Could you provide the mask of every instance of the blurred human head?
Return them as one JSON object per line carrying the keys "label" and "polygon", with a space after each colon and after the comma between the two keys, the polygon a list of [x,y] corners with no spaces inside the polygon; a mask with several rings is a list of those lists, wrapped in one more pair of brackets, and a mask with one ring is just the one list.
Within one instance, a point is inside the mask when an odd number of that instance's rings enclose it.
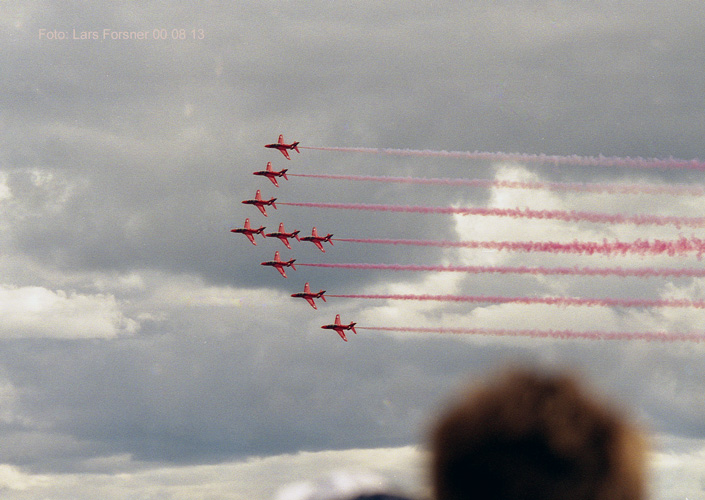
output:
{"label": "blurred human head", "polygon": [[436,500],[506,500],[643,500],[645,493],[645,447],[640,433],[620,415],[588,395],[573,378],[565,374],[544,375],[525,370],[513,370],[498,377],[487,384],[463,394],[439,419],[433,430],[431,440],[433,489]]}

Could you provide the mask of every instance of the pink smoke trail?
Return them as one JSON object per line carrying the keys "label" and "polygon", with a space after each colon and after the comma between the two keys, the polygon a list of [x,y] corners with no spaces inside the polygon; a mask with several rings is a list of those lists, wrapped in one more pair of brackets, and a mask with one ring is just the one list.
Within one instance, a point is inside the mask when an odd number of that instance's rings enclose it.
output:
{"label": "pink smoke trail", "polygon": [[503,217],[548,220],[558,220],[566,222],[576,222],[585,221],[595,223],[645,225],[655,225],[660,226],[673,225],[679,229],[683,226],[690,227],[705,227],[705,217],[661,216],[644,214],[628,215],[593,212],[556,210],[537,210],[526,208],[490,208],[405,206],[393,205],[371,204],[321,203],[289,203],[281,202],[280,205],[296,206],[301,207],[372,211],[426,213],[454,214]]}
{"label": "pink smoke trail", "polygon": [[327,297],[341,298],[362,299],[406,300],[479,303],[501,304],[508,303],[556,305],[554,306],[625,307],[653,308],[658,307],[693,308],[701,309],[705,308],[705,301],[701,300],[677,299],[641,299],[597,298],[559,297],[514,297],[492,296],[467,296],[445,295],[411,294],[328,294]]}
{"label": "pink smoke trail", "polygon": [[705,170],[705,163],[697,159],[686,160],[669,157],[664,159],[635,157],[609,157],[601,155],[597,156],[557,155],[470,151],[421,150],[385,148],[319,147],[298,146],[299,148],[324,151],[367,153],[388,155],[463,158],[474,160],[503,161],[509,161],[535,163],[564,164],[576,166],[596,166],[619,167],[643,169],[674,169]]}
{"label": "pink smoke trail", "polygon": [[479,274],[484,273],[510,274],[550,275],[595,276],[604,277],[608,276],[649,278],[654,277],[705,277],[705,269],[681,268],[655,268],[651,267],[633,268],[615,267],[611,268],[573,267],[557,267],[553,268],[518,266],[456,266],[422,265],[378,264],[354,263],[302,263],[297,265],[301,266],[329,268],[373,270],[410,271],[458,272]]}
{"label": "pink smoke trail", "polygon": [[701,196],[705,195],[705,188],[681,185],[665,186],[642,184],[611,184],[522,181],[471,179],[427,178],[377,176],[341,175],[309,174],[294,174],[287,175],[308,178],[339,180],[382,182],[391,183],[426,184],[488,188],[533,189],[539,189],[557,191],[586,192],[593,193],[622,194],[670,195],[675,196],[682,195]]}
{"label": "pink smoke trail", "polygon": [[574,339],[603,340],[641,340],[667,342],[687,341],[700,342],[705,340],[705,335],[697,333],[671,333],[658,331],[654,332],[620,332],[598,331],[550,330],[522,329],[461,328],[416,328],[394,327],[366,327],[358,326],[357,329],[362,330],[427,333],[450,334],[466,334],[500,336],[525,336],[537,338]]}
{"label": "pink smoke trail", "polygon": [[699,261],[705,253],[705,240],[694,237],[689,238],[681,237],[675,240],[655,240],[651,241],[639,239],[629,242],[603,240],[602,242],[580,241],[576,240],[564,243],[552,241],[539,242],[527,241],[466,241],[420,240],[374,239],[348,238],[334,238],[335,241],[358,243],[413,246],[423,246],[449,248],[464,248],[519,252],[539,252],[561,254],[569,254],[604,255],[608,256],[634,254],[643,256],[650,255],[684,256],[695,253]]}

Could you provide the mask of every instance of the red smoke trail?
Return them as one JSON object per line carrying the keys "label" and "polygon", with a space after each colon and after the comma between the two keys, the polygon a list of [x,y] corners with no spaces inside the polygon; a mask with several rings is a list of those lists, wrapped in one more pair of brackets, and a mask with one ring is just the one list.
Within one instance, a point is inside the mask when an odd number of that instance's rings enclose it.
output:
{"label": "red smoke trail", "polygon": [[433,301],[501,304],[508,303],[553,305],[558,306],[576,306],[625,307],[638,307],[642,308],[661,307],[696,308],[701,309],[705,308],[705,301],[701,300],[677,299],[651,299],[589,298],[567,297],[512,297],[490,296],[469,296],[414,294],[329,294],[328,297],[357,299],[413,300],[418,301]]}
{"label": "red smoke trail", "polygon": [[424,246],[450,248],[464,248],[522,252],[539,252],[560,254],[617,255],[637,254],[642,256],[651,255],[684,256],[695,253],[699,261],[705,253],[705,240],[694,237],[689,238],[681,237],[676,240],[655,240],[651,241],[639,239],[629,242],[603,240],[602,242],[580,241],[575,240],[571,242],[564,243],[551,241],[542,242],[524,241],[459,241],[427,240],[364,239],[354,238],[334,238],[335,241],[358,243],[415,246]]}
{"label": "red smoke trail", "polygon": [[518,153],[467,151],[423,150],[384,148],[319,147],[313,147],[299,146],[299,148],[326,151],[368,153],[389,155],[464,158],[474,160],[507,161],[538,163],[563,164],[578,166],[596,166],[619,167],[646,169],[658,168],[663,169],[676,169],[705,170],[705,163],[697,159],[686,160],[669,157],[664,159],[635,157],[608,157],[604,156],[554,155]]}
{"label": "red smoke trail", "polygon": [[407,332],[449,334],[467,334],[501,336],[525,336],[536,338],[577,339],[600,340],[641,340],[667,342],[685,341],[700,342],[705,340],[705,335],[696,333],[641,332],[618,332],[596,331],[552,330],[517,329],[463,328],[416,328],[394,327],[367,327],[357,326],[358,330],[365,330]]}
{"label": "red smoke trail", "polygon": [[690,227],[705,227],[705,217],[660,216],[644,214],[631,215],[613,214],[594,212],[554,210],[537,210],[526,208],[490,208],[406,206],[373,204],[317,203],[281,203],[280,205],[316,208],[324,208],[354,210],[398,212],[433,213],[505,217],[550,220],[559,220],[567,222],[574,222],[585,221],[595,223],[646,225],[655,225],[659,226],[672,225],[679,229],[683,226]]}
{"label": "red smoke trail", "polygon": [[705,188],[680,185],[668,186],[663,186],[643,184],[607,184],[585,183],[569,183],[549,182],[470,179],[425,178],[403,177],[341,175],[308,174],[287,174],[291,176],[310,178],[338,180],[367,181],[393,183],[428,184],[488,188],[494,187],[501,188],[524,189],[542,189],[547,190],[615,194],[682,195],[701,196],[705,195]]}
{"label": "red smoke trail", "polygon": [[452,266],[418,265],[337,263],[303,263],[298,265],[303,266],[329,268],[375,270],[410,271],[459,272],[480,274],[481,273],[514,274],[547,275],[562,275],[636,277],[646,278],[653,277],[705,277],[705,269],[680,268],[655,268],[651,267],[633,268],[616,267],[612,268],[570,267],[562,267],[548,268],[544,267],[510,266]]}

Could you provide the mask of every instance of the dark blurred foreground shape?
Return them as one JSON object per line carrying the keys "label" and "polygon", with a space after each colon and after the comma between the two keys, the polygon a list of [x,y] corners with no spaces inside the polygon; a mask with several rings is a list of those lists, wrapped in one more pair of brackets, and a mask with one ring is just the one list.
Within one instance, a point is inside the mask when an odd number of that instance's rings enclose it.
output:
{"label": "dark blurred foreground shape", "polygon": [[645,497],[646,446],[640,432],[620,414],[587,394],[575,379],[567,375],[544,375],[524,370],[512,370],[464,394],[440,416],[433,429],[431,439],[433,493],[436,500],[641,500]]}

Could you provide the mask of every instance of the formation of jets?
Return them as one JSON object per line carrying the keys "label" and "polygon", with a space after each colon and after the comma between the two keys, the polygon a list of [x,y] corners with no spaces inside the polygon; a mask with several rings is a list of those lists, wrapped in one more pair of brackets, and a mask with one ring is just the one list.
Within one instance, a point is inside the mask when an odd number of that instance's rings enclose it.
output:
{"label": "formation of jets", "polygon": [[[319,235],[315,226],[312,229],[311,236],[299,236],[300,230],[286,231],[284,223],[280,223],[277,231],[264,234],[264,225],[256,229],[251,226],[250,219],[246,217],[244,227],[231,229],[232,233],[244,234],[253,245],[257,245],[254,235],[260,234],[264,238],[277,238],[284,244],[286,248],[291,250],[290,239],[312,242],[318,249],[325,253],[323,243],[327,242],[333,245],[332,234]],[[285,268],[289,267],[296,271],[294,263],[297,259],[282,260],[279,251],[275,251],[273,260],[261,262],[261,266],[273,266],[283,277],[287,278]],[[267,162],[265,170],[255,171],[253,175],[267,177],[277,188],[279,187],[278,178],[288,180],[287,173],[288,169],[274,170],[271,162]],[[302,291],[290,295],[295,298],[302,298],[308,302],[312,308],[318,310],[315,299],[320,299],[326,302],[325,291],[312,292],[308,281]],[[275,202],[277,198],[263,199],[259,188],[253,199],[243,200],[243,204],[255,205],[264,216],[268,216],[265,207],[270,206],[277,210]],[[293,150],[299,153],[298,141],[286,144],[282,135],[280,135],[277,143],[265,145],[266,148],[277,149],[284,155],[286,159],[291,160],[288,151]],[[333,330],[337,332],[343,340],[347,342],[344,331],[351,330],[356,333],[355,327],[356,323],[342,324],[338,313],[333,324],[320,326],[322,329]]]}

